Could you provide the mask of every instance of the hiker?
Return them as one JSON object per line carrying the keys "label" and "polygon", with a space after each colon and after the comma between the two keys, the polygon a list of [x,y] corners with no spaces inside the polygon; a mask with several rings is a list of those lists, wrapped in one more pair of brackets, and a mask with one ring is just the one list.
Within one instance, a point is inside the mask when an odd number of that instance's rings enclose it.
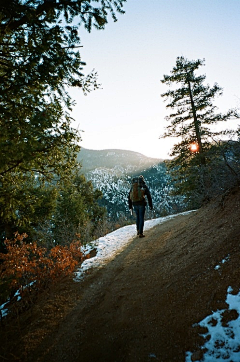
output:
{"label": "hiker", "polygon": [[146,236],[143,234],[144,222],[145,209],[147,204],[145,196],[147,196],[149,207],[151,211],[153,207],[152,204],[152,200],[150,192],[146,184],[145,183],[143,176],[138,176],[140,177],[134,177],[132,180],[132,185],[130,191],[128,195],[128,200],[129,208],[131,211],[133,207],[136,214],[136,219],[137,235],[141,238]]}

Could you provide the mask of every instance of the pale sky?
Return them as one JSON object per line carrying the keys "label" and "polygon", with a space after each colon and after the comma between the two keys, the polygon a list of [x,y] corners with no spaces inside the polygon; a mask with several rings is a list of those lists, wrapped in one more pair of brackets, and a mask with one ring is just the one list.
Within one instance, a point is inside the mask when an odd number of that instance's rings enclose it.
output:
{"label": "pale sky", "polygon": [[93,29],[89,35],[84,29],[80,27],[81,41],[82,47],[81,52],[82,60],[86,62],[85,73],[89,73],[94,68],[98,73],[98,81],[102,84],[102,88],[84,96],[80,90],[76,90],[69,92],[77,102],[72,115],[76,121],[73,126],[83,131],[81,146],[90,149],[122,149],[136,151],[150,157],[167,158],[172,146],[172,141],[159,139],[167,124],[164,118],[166,114],[166,107],[161,94],[167,90],[167,86],[160,82],[164,74],[169,74],[176,62],[177,56],[183,56],[191,60],[201,59],[205,58],[206,67],[200,67],[200,74],[206,74],[206,82],[212,86],[216,81],[223,89],[223,95],[218,99],[217,103],[221,111],[240,106],[240,48],[239,44],[240,30],[240,0],[128,0],[124,8],[127,13],[118,15],[118,20],[115,24],[110,18],[105,30],[99,31]]}

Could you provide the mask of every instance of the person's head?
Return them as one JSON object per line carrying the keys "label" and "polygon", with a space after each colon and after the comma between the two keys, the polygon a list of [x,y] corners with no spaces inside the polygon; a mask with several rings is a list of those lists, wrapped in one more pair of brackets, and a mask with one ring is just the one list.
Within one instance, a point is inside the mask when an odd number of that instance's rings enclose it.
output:
{"label": "person's head", "polygon": [[132,184],[138,183],[139,184],[145,184],[145,181],[143,176],[141,175],[139,176],[137,176],[133,177],[131,183],[132,181]]}
{"label": "person's head", "polygon": [[141,174],[139,177],[140,184],[141,183],[143,183],[144,185],[145,181],[144,178]]}

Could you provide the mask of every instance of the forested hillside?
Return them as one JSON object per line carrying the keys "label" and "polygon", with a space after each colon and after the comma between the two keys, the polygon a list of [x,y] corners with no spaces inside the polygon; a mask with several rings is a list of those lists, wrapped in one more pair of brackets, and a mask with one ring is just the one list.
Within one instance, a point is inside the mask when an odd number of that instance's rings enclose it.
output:
{"label": "forested hillside", "polygon": [[122,172],[131,174],[135,172],[139,172],[152,166],[163,161],[162,159],[152,158],[145,156],[142,154],[133,151],[113,149],[99,150],[92,150],[81,147],[81,150],[78,155],[78,160],[81,164],[83,173],[85,173],[93,170],[97,168],[101,168],[114,169],[116,173],[120,176]]}
{"label": "forested hillside", "polygon": [[116,220],[122,224],[133,220],[129,212],[127,199],[131,184],[131,180],[133,176],[142,174],[150,190],[153,201],[154,209],[151,213],[147,212],[146,217],[157,217],[175,213],[186,210],[188,206],[183,196],[171,196],[173,186],[165,164],[163,160],[150,158],[135,152],[123,150],[106,150],[98,151],[83,149],[79,152],[78,159],[82,164],[82,171],[88,180],[92,182],[93,186],[102,192],[103,196],[99,201],[100,205],[107,208],[109,219]]}

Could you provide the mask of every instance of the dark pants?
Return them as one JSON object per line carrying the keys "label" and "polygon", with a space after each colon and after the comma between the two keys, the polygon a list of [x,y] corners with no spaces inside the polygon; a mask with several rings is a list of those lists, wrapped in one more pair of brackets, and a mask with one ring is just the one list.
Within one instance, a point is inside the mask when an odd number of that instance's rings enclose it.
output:
{"label": "dark pants", "polygon": [[134,205],[134,210],[136,214],[136,222],[137,230],[139,234],[143,234],[144,223],[145,207],[144,205]]}

